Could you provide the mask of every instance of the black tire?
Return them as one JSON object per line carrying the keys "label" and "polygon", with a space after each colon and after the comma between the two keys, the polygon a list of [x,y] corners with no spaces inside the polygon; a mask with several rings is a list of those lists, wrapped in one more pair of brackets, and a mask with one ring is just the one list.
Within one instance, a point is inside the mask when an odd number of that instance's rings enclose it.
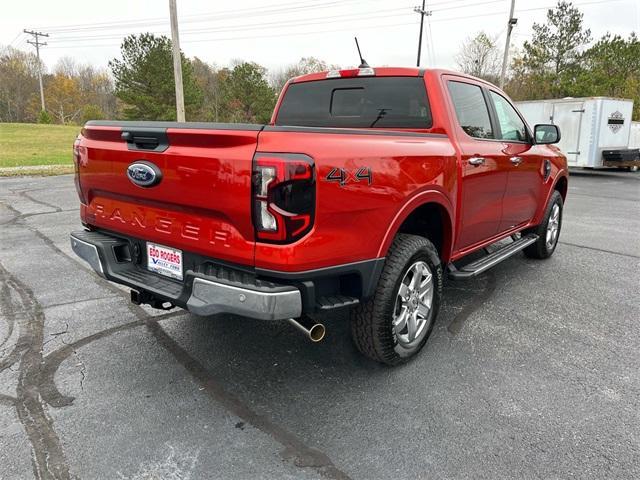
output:
{"label": "black tire", "polygon": [[[437,250],[431,242],[425,238],[416,235],[398,234],[390,249],[374,295],[367,301],[352,310],[350,322],[353,341],[360,352],[371,359],[389,365],[397,365],[405,362],[416,355],[423,347],[432,331],[441,302],[443,278],[443,270]],[[432,277],[432,295],[431,307],[425,317],[420,337],[415,339],[415,345],[406,348],[399,342],[393,326],[394,313],[397,307],[396,302],[401,284],[409,273],[409,269],[416,264],[424,265],[421,262],[427,265]]]}
{"label": "black tire", "polygon": [[[527,230],[523,233],[535,233],[539,237],[537,241],[524,249],[524,253],[528,258],[544,259],[548,258],[553,254],[556,249],[561,230],[563,209],[563,200],[561,195],[558,191],[554,191],[545,210],[543,221],[536,227]],[[549,223],[556,204],[559,208],[559,214],[557,228],[557,232],[554,239],[550,244],[547,240],[547,235]]]}

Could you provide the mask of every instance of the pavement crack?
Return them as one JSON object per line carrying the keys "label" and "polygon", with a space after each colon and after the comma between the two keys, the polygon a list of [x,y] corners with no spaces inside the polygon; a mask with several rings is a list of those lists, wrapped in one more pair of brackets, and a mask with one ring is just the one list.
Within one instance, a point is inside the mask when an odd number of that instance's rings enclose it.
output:
{"label": "pavement crack", "polygon": [[71,405],[74,401],[74,397],[64,395],[60,393],[54,381],[55,374],[62,362],[72,355],[77,354],[78,349],[92,342],[109,336],[116,333],[144,325],[142,319],[124,324],[100,331],[82,338],[74,342],[67,344],[45,356],[43,360],[40,388],[42,397],[45,402],[51,406],[59,408]]}
{"label": "pavement crack", "polygon": [[640,259],[640,256],[631,254],[623,253],[605,249],[583,245],[562,241],[558,241],[558,243],[578,248],[588,249],[589,250],[621,256],[632,258]]}
{"label": "pavement crack", "polygon": [[[32,464],[34,475],[37,479],[49,479],[64,480],[72,478],[60,440],[53,427],[53,421],[46,410],[40,392],[40,380],[43,360],[42,355],[43,336],[45,316],[42,308],[30,288],[9,272],[0,263],[0,279],[15,295],[15,300],[21,304],[21,315],[18,323],[19,333],[17,344],[21,347],[12,351],[10,362],[5,366],[12,366],[19,361],[18,378],[16,389],[16,399],[14,403],[19,419],[24,428],[32,448]],[[16,314],[11,294],[7,299],[3,296],[0,307],[5,315],[11,316]]]}
{"label": "pavement crack", "polygon": [[31,194],[30,196],[29,191],[27,191],[23,190],[23,191],[16,192],[21,196],[35,203],[46,207],[55,210],[55,213],[58,213],[62,211],[62,208],[47,202],[34,198]]}
{"label": "pavement crack", "polygon": [[84,392],[84,382],[86,378],[86,366],[80,357],[77,351],[74,348],[73,353],[77,360],[76,367],[80,367],[79,371],[81,376],[80,381],[80,390]]}
{"label": "pavement crack", "polygon": [[265,416],[254,411],[239,398],[226,390],[215,377],[198,360],[194,358],[172,338],[165,331],[157,321],[146,321],[146,326],[160,344],[168,350],[174,357],[196,380],[214,400],[245,423],[250,425],[270,436],[284,447],[282,455],[285,460],[292,460],[295,465],[299,467],[315,469],[318,473],[327,478],[337,480],[346,480],[350,479],[349,475],[337,468],[326,454],[308,446],[297,436],[283,427],[273,422]]}
{"label": "pavement crack", "polygon": [[17,398],[14,397],[9,395],[4,394],[0,394],[0,405],[6,405],[15,407],[15,406],[17,402]]}

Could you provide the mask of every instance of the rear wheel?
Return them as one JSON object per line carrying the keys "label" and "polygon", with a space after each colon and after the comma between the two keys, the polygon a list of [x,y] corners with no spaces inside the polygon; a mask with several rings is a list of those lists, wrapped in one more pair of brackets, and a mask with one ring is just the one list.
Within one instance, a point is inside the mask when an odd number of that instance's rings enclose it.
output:
{"label": "rear wheel", "polygon": [[561,194],[557,191],[554,191],[546,208],[542,223],[527,232],[537,234],[539,238],[537,241],[524,249],[525,255],[531,258],[545,259],[552,255],[557,245],[562,224],[562,218],[563,202]]}
{"label": "rear wheel", "polygon": [[353,309],[351,313],[351,329],[354,342],[359,350],[369,358],[390,365],[395,365],[405,362],[417,354],[423,347],[431,333],[441,303],[443,274],[438,252],[430,241],[425,238],[413,235],[398,234],[390,250],[374,296],[363,304]]}

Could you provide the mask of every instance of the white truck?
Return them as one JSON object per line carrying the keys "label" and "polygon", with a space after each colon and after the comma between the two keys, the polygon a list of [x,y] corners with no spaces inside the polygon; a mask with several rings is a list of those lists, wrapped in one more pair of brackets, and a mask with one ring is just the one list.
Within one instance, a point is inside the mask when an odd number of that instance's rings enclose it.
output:
{"label": "white truck", "polygon": [[[546,123],[551,123],[560,126],[561,139],[558,145],[562,152],[566,155],[569,167],[597,168],[620,167],[636,170],[640,165],[640,154],[638,140],[633,140],[631,136],[632,122],[633,100],[605,97],[589,97],[585,98],[567,98],[516,102],[519,109],[531,125]],[[636,145],[631,144],[635,141]]]}

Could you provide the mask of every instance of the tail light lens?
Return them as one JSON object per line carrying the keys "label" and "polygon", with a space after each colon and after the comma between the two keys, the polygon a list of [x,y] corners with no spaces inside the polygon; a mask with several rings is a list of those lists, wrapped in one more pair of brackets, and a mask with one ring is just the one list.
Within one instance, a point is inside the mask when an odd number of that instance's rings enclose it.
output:
{"label": "tail light lens", "polygon": [[311,230],[314,221],[316,184],[314,166],[312,159],[306,155],[296,154],[255,154],[253,165],[253,218],[256,236],[259,241],[275,243],[291,243],[302,237]]}
{"label": "tail light lens", "polygon": [[76,190],[80,199],[81,203],[86,204],[86,198],[82,190],[80,183],[80,174],[79,170],[82,160],[82,153],[85,148],[80,146],[80,137],[78,136],[75,140],[73,146],[73,157],[75,173],[74,180]]}

